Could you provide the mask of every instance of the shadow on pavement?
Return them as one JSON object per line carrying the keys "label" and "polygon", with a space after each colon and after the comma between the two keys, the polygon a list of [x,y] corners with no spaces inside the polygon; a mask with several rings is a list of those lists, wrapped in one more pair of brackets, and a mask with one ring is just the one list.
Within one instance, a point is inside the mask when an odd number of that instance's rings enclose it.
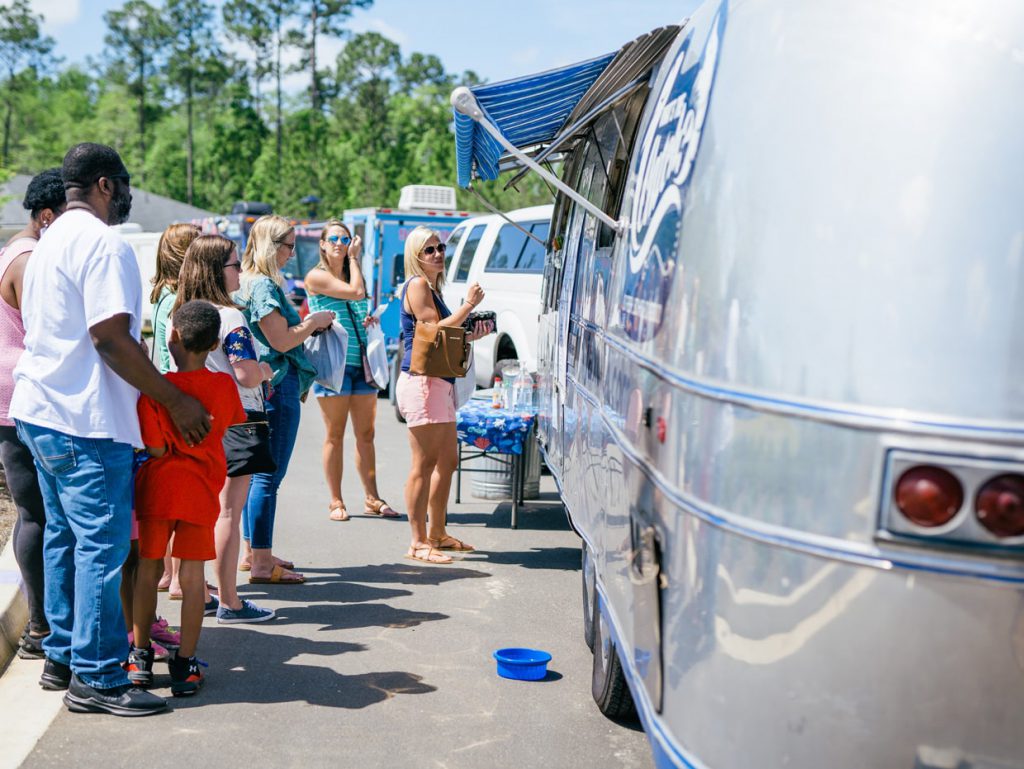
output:
{"label": "shadow on pavement", "polygon": [[373,603],[348,606],[341,610],[329,602],[309,605],[283,607],[277,610],[277,617],[273,620],[273,624],[304,624],[321,625],[320,630],[349,630],[373,626],[398,629],[415,627],[426,622],[444,620],[450,615],[434,612],[424,612],[398,609],[382,603]]}
{"label": "shadow on pavement", "polygon": [[[203,645],[216,646],[222,667],[207,670],[208,680],[201,693],[196,698],[174,698],[172,705],[176,709],[236,702],[259,703],[306,702],[313,705],[349,709],[360,709],[380,702],[399,694],[423,694],[435,691],[436,687],[424,683],[421,676],[399,671],[380,671],[355,675],[341,675],[325,665],[305,664],[296,661],[301,655],[315,655],[328,658],[344,653],[365,650],[364,645],[341,642],[327,642],[258,632],[243,627],[204,627]],[[169,686],[169,677],[158,673],[156,686]]]}
{"label": "shadow on pavement", "polygon": [[511,551],[497,552],[478,551],[474,560],[480,563],[491,563],[503,565],[516,565],[532,569],[541,569],[575,571],[581,568],[580,548],[568,547],[552,547],[550,548],[535,548],[525,551]]}
{"label": "shadow on pavement", "polygon": [[407,590],[375,587],[333,579],[326,575],[310,577],[315,572],[320,574],[320,570],[305,570],[307,581],[301,585],[292,585],[279,589],[275,586],[245,584],[238,587],[239,593],[249,598],[271,597],[275,600],[293,599],[302,603],[329,601],[336,603],[358,603],[385,600],[408,596],[412,593]]}
{"label": "shadow on pavement", "polygon": [[[519,508],[517,530],[538,531],[564,531],[570,529],[566,514],[556,494],[542,494],[540,500],[531,501]],[[454,524],[481,524],[488,528],[511,528],[511,501],[502,501],[495,506],[491,512],[469,512],[449,511],[449,521]],[[463,501],[462,505],[478,505],[482,507],[490,502],[481,500],[480,503]]]}
{"label": "shadow on pavement", "polygon": [[[322,582],[395,583],[414,585],[438,585],[455,580],[468,578],[475,579],[490,577],[491,574],[474,569],[462,568],[455,566],[420,566],[410,560],[406,563],[396,563],[350,567],[319,569],[303,569],[308,581],[310,575],[324,575],[324,579],[317,577],[310,581]],[[337,580],[328,579],[332,574]]]}

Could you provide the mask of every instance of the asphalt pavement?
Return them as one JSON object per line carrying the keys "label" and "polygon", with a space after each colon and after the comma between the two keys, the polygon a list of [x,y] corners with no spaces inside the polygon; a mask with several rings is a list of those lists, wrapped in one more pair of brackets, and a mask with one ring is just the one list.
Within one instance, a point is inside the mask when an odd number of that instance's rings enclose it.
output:
{"label": "asphalt pavement", "polygon": [[[509,529],[510,503],[474,499],[465,488],[461,505],[451,504],[450,531],[480,549],[448,566],[424,566],[404,558],[409,538],[408,523],[363,516],[351,441],[343,488],[352,521],[329,522],[319,456],[324,427],[312,398],[304,407],[298,444],[280,495],[274,552],[295,561],[309,581],[301,586],[242,585],[242,595],[277,610],[278,618],[262,625],[218,626],[213,618],[206,619],[198,656],[209,663],[207,685],[197,697],[173,700],[171,713],[137,720],[60,712],[23,764],[25,768],[193,766],[240,767],[467,767],[650,767],[652,763],[645,736],[639,727],[610,722],[599,713],[590,696],[591,657],[581,632],[579,540],[568,526],[549,477],[542,478],[542,495],[548,503],[521,511],[519,530]],[[409,464],[406,430],[383,399],[379,403],[377,445],[381,494],[404,513],[403,488]],[[536,683],[498,678],[491,652],[507,645],[540,648],[553,654],[547,679]],[[170,697],[166,666],[157,663],[156,693]],[[179,608],[162,594],[159,611],[175,624]],[[13,672],[30,683],[36,674],[16,659]]]}

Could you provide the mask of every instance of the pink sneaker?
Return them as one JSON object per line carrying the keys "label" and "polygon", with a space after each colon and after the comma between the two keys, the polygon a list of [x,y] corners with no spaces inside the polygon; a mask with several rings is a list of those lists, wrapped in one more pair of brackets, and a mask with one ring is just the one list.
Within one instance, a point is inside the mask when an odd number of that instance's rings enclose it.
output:
{"label": "pink sneaker", "polygon": [[[169,650],[151,638],[151,647],[154,653],[154,661],[159,661],[164,662],[168,660],[170,656]],[[133,632],[129,632],[128,635],[129,644],[134,646],[134,636]]]}
{"label": "pink sneaker", "polygon": [[169,625],[166,619],[158,616],[151,627],[151,639],[170,649],[177,649],[181,644],[180,633],[172,629]]}

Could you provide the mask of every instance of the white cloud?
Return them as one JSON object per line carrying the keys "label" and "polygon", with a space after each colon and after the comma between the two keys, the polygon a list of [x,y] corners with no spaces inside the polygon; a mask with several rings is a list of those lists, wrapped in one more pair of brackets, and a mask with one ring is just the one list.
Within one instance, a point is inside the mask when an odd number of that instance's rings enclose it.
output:
{"label": "white cloud", "polygon": [[410,37],[400,29],[392,25],[380,18],[374,18],[365,19],[355,19],[348,25],[350,30],[356,32],[375,31],[399,45],[403,50],[407,49],[411,42]]}
{"label": "white cloud", "polygon": [[51,28],[66,25],[76,22],[81,14],[81,5],[80,0],[31,0],[30,5],[35,14],[41,14],[44,18],[44,27]]}

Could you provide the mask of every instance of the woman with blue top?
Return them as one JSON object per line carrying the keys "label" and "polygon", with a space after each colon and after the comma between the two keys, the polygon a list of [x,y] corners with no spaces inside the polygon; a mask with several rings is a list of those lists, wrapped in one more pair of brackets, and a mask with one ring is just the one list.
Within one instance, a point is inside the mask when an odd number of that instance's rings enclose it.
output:
{"label": "woman with blue top", "polygon": [[[407,236],[404,253],[405,274],[410,277],[402,290],[400,318],[404,350],[400,376],[396,384],[397,405],[407,422],[412,459],[410,474],[405,489],[406,508],[411,528],[411,544],[405,557],[429,564],[449,564],[453,559],[443,551],[472,552],[475,548],[448,533],[446,529],[447,508],[451,482],[458,460],[454,379],[412,374],[410,368],[413,341],[416,322],[427,322],[449,327],[460,327],[484,298],[484,292],[476,282],[468,287],[465,303],[451,312],[441,297],[444,281],[446,247],[435,231],[420,225]],[[478,321],[467,338],[471,342],[494,330],[491,324]]]}
{"label": "woman with blue top", "polygon": [[255,340],[259,359],[269,364],[273,374],[265,404],[271,435],[271,452],[277,465],[275,473],[253,474],[243,515],[243,535],[247,544],[247,556],[239,568],[251,570],[250,583],[298,584],[305,581],[303,576],[293,571],[293,563],[273,557],[272,548],[278,489],[287,469],[297,436],[301,400],[312,383],[316,372],[304,355],[303,342],[317,330],[329,328],[334,319],[333,313],[324,311],[312,313],[302,320],[282,289],[283,279],[280,270],[294,252],[296,235],[294,227],[282,216],[270,215],[259,218],[252,226],[242,261],[241,288],[232,298],[243,307],[245,318]]}
{"label": "woman with blue top", "polygon": [[322,456],[326,481],[330,493],[329,518],[335,521],[348,521],[349,516],[342,498],[343,446],[347,422],[351,416],[355,437],[356,466],[365,492],[365,514],[391,518],[401,517],[378,495],[374,443],[377,396],[378,390],[364,379],[362,352],[366,345],[366,327],[379,321],[368,313],[365,282],[360,265],[362,244],[340,220],[332,219],[326,223],[321,233],[319,246],[320,262],[304,277],[310,311],[331,311],[348,333],[348,341],[344,379],[340,391],[333,391],[315,382],[312,389],[321,409],[326,429]]}

